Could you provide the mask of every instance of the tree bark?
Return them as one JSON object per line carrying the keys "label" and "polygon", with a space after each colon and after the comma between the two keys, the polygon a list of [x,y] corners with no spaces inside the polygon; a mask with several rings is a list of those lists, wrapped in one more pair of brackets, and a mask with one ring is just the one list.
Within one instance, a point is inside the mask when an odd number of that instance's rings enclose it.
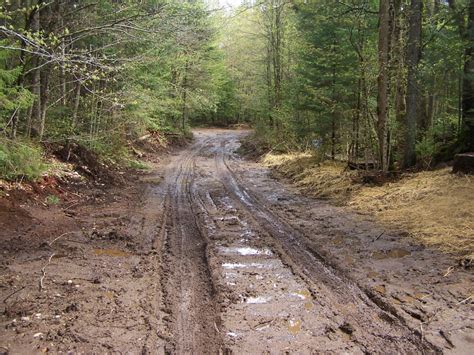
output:
{"label": "tree bark", "polygon": [[46,69],[41,72],[41,91],[40,95],[41,99],[40,114],[39,131],[38,129],[39,140],[41,141],[43,138],[45,130],[46,115],[49,96],[49,81],[50,71]]}
{"label": "tree bark", "polygon": [[72,121],[73,129],[76,128],[76,127],[78,123],[78,112],[80,103],[81,85],[81,81],[77,79],[76,88],[74,99],[74,106],[73,110]]}
{"label": "tree bark", "polygon": [[[33,71],[31,86],[31,90],[35,97],[33,105],[29,118],[27,128],[27,136],[31,136],[32,134],[37,135],[39,132],[38,126],[41,119],[41,70],[38,68]],[[38,10],[34,9],[33,19],[32,23],[31,28],[33,32],[38,32],[40,29],[40,14]],[[39,67],[41,63],[41,59],[37,57],[34,62],[35,67]]]}
{"label": "tree bark", "polygon": [[421,57],[421,42],[422,20],[422,0],[411,0],[409,22],[408,47],[407,54],[408,76],[407,82],[406,117],[403,167],[407,168],[416,164],[416,129],[419,112],[419,108],[421,95],[417,80],[418,65]]}
{"label": "tree bark", "polygon": [[462,149],[465,151],[474,151],[474,57],[474,0],[470,0],[468,11],[468,19],[466,35],[465,62],[464,64],[462,90],[462,117],[463,121],[461,138],[462,142]]}
{"label": "tree bark", "polygon": [[377,81],[378,86],[377,105],[377,130],[379,150],[379,161],[380,167],[384,172],[388,171],[387,140],[388,106],[389,76],[389,69],[390,31],[390,4],[389,0],[380,0],[379,11],[379,28],[378,51],[378,61],[379,71]]}

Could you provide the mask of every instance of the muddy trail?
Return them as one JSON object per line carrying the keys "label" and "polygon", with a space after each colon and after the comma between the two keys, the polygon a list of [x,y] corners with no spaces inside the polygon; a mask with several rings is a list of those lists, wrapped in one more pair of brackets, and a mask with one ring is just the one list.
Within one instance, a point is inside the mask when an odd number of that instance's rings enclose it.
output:
{"label": "muddy trail", "polygon": [[[399,232],[386,230],[371,221],[324,202],[307,198],[272,177],[266,168],[238,157],[239,140],[249,132],[225,130],[196,130],[194,144],[170,157],[147,176],[141,178],[141,191],[117,192],[118,201],[100,205],[101,213],[90,220],[88,205],[79,206],[73,217],[84,221],[76,227],[84,231],[76,238],[68,237],[56,241],[56,257],[50,258],[53,242],[33,257],[21,237],[7,242],[17,255],[3,261],[1,295],[9,298],[4,303],[0,352],[53,351],[205,354],[226,353],[469,353],[474,346],[473,272],[452,265],[454,258],[421,247]],[[39,291],[24,291],[44,274],[40,271],[45,262],[48,267],[48,279]]]}

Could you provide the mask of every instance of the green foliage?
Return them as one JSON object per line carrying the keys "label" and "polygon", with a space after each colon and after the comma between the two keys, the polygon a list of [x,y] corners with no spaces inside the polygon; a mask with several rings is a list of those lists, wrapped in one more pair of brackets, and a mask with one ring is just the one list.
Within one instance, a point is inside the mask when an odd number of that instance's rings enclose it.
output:
{"label": "green foliage", "polygon": [[148,170],[151,168],[147,163],[137,160],[132,160],[129,160],[128,165],[129,168],[141,170]]}
{"label": "green foliage", "polygon": [[54,195],[48,195],[45,200],[45,203],[48,205],[58,205],[60,202],[60,198],[58,196]]}
{"label": "green foliage", "polygon": [[31,144],[18,141],[13,142],[11,140],[0,138],[0,178],[8,180],[22,179],[25,178],[29,180],[36,180],[47,170],[47,166],[43,160],[43,157],[41,149]]}
{"label": "green foliage", "polygon": [[430,168],[434,157],[437,151],[437,145],[431,136],[426,136],[416,144],[416,151],[418,159],[421,164],[423,168]]}
{"label": "green foliage", "polygon": [[[21,67],[12,67],[8,65],[12,58],[11,53],[8,51],[0,49],[0,129],[5,129],[6,124],[11,123],[10,120],[12,114],[17,110],[27,108],[33,102],[33,96],[30,91],[17,85],[18,78],[21,74]],[[0,46],[8,44],[5,40],[0,41]]]}

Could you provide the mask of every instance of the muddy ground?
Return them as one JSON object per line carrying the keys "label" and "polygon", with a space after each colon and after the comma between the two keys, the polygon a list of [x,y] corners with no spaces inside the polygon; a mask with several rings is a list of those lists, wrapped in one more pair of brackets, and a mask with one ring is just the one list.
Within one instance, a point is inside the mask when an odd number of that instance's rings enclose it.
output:
{"label": "muddy ground", "polygon": [[388,231],[367,218],[302,195],[291,187],[274,179],[266,168],[236,155],[240,140],[248,131],[197,130],[194,143],[182,150],[154,159],[153,168],[148,174],[125,175],[125,184],[109,188],[79,184],[67,193],[59,205],[47,206],[30,200],[13,203],[8,197],[0,200],[0,245],[2,256],[0,264],[0,353],[70,352],[89,353],[334,353],[471,353],[474,347],[473,272],[457,265],[456,257],[420,247],[402,231]]}

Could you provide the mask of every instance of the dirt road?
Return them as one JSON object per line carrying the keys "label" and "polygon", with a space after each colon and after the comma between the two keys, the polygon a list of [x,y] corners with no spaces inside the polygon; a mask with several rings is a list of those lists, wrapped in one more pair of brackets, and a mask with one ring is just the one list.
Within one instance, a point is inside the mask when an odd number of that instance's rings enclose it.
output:
{"label": "dirt road", "polygon": [[[240,138],[249,132],[222,130],[197,130],[193,145],[171,157],[163,169],[143,178],[146,188],[138,204],[124,205],[127,201],[107,204],[94,219],[94,231],[78,239],[65,238],[54,242],[68,260],[49,258],[51,247],[34,259],[21,258],[5,262],[4,279],[21,291],[9,297],[8,303],[23,292],[21,286],[33,283],[42,265],[48,262],[48,277],[43,290],[29,298],[25,293],[22,300],[29,300],[29,311],[17,311],[18,305],[5,306],[2,322],[5,327],[3,349],[20,352],[33,346],[39,350],[93,352],[105,351],[167,353],[405,353],[468,352],[474,344],[472,306],[473,277],[471,272],[455,268],[446,276],[453,259],[425,249],[371,222],[320,201],[306,198],[270,177],[268,170],[255,163],[242,160],[236,153]],[[43,323],[24,319],[42,309]],[[87,215],[86,209],[75,213],[76,220]],[[19,282],[18,275],[36,269],[22,276],[24,283]],[[80,251],[71,248],[78,243],[82,245]],[[76,280],[87,280],[74,288]],[[50,311],[51,319],[43,316]],[[22,320],[11,318],[23,315]]]}
{"label": "dirt road", "polygon": [[[310,245],[310,241],[293,221],[276,209],[268,200],[281,198],[282,186],[255,169],[242,169],[243,163],[235,154],[241,133],[214,130],[196,132],[196,143],[177,157],[169,167],[167,185],[165,259],[173,262],[165,263],[165,302],[173,315],[168,323],[176,352],[212,352],[228,349],[236,353],[290,352],[303,353],[318,351],[362,353],[373,352],[383,353],[437,351],[437,347],[421,340],[422,336],[414,332],[389,304],[363,289],[343,273],[335,270]],[[259,186],[262,182],[275,189],[274,193],[261,190]]]}

